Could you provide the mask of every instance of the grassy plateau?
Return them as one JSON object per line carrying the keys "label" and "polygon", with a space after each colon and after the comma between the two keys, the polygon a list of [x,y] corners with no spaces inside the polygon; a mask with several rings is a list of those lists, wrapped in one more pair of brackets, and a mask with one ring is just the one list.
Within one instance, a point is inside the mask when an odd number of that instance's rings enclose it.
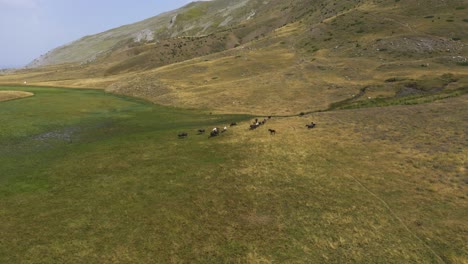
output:
{"label": "grassy plateau", "polygon": [[[467,234],[468,204],[466,169],[467,151],[466,94],[426,104],[321,112],[288,118],[274,117],[255,130],[248,130],[248,125],[254,117],[242,115],[215,115],[205,111],[170,108],[94,90],[29,87],[2,87],[0,89],[32,92],[36,96],[0,103],[0,263],[324,263],[466,263],[468,259]],[[196,134],[197,129],[223,126],[235,121],[239,123],[218,137]],[[313,129],[304,128],[311,120],[319,124]],[[188,132],[189,136],[183,139],[176,137],[179,132]],[[276,135],[269,135],[267,128],[276,129]]]}

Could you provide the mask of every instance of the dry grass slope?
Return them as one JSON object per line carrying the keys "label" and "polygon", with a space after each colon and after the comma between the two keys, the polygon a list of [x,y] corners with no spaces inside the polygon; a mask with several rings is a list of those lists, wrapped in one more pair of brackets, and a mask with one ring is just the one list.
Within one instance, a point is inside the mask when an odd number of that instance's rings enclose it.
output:
{"label": "dry grass slope", "polygon": [[0,102],[5,101],[11,100],[33,96],[34,94],[30,92],[18,91],[0,91]]}
{"label": "dry grass slope", "polygon": [[[25,81],[38,85],[70,87],[99,88],[113,92],[142,98],[161,104],[203,109],[220,112],[231,112],[272,115],[291,115],[328,109],[331,104],[354,98],[365,87],[367,92],[359,98],[385,98],[403,94],[398,89],[406,89],[401,82],[386,82],[386,80],[414,80],[421,83],[431,78],[436,79],[445,74],[456,76],[457,80],[448,87],[427,87],[423,89],[461,89],[468,86],[466,63],[468,56],[463,8],[463,2],[453,0],[440,5],[419,10],[421,3],[417,1],[359,1],[336,5],[326,0],[314,6],[305,7],[298,3],[275,3],[281,7],[281,12],[276,12],[271,5],[267,11],[268,16],[202,37],[170,38],[156,43],[134,44],[117,49],[106,57],[86,65],[66,65],[19,71],[12,75],[0,75],[0,83],[21,83]],[[267,26],[269,18],[284,15],[289,23],[275,25],[276,29]]]}

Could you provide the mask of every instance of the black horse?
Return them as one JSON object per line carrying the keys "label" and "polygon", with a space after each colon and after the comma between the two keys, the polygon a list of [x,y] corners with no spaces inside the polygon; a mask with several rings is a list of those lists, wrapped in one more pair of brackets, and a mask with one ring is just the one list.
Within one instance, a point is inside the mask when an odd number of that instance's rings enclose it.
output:
{"label": "black horse", "polygon": [[199,129],[197,130],[198,134],[202,134],[205,133],[205,129]]}
{"label": "black horse", "polygon": [[275,135],[276,134],[276,130],[272,129],[268,129],[268,131],[269,131],[271,135]]}
{"label": "black horse", "polygon": [[184,132],[180,133],[178,135],[179,138],[184,138],[188,136],[188,133]]}

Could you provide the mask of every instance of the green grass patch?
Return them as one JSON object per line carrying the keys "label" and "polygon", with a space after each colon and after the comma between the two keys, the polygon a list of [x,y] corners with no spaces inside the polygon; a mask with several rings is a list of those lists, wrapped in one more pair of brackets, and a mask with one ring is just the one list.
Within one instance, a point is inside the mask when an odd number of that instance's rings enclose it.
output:
{"label": "green grass patch", "polygon": [[200,4],[196,6],[191,8],[190,9],[183,13],[178,15],[177,20],[182,21],[186,21],[196,19],[202,17],[206,12],[206,10],[203,4]]}
{"label": "green grass patch", "polygon": [[468,87],[464,87],[454,90],[444,90],[440,92],[433,94],[424,94],[407,96],[401,97],[383,98],[363,99],[365,100],[354,101],[350,100],[337,103],[331,105],[329,109],[353,109],[375,107],[382,107],[400,105],[414,105],[428,103],[449,98],[454,97],[460,96],[468,93]]}
{"label": "green grass patch", "polygon": [[449,73],[445,73],[436,78],[428,77],[416,80],[396,77],[389,78],[385,80],[385,83],[392,83],[395,90],[395,95],[391,97],[373,98],[367,97],[366,93],[369,87],[363,87],[358,95],[338,102],[332,103],[329,108],[330,110],[335,109],[349,109],[373,107],[379,107],[395,105],[411,105],[431,102],[448,98],[462,95],[467,92],[467,87],[463,86],[457,89],[445,90],[445,87],[451,83],[457,82],[461,78]]}
{"label": "green grass patch", "polygon": [[[54,88],[14,88],[34,92],[36,96],[20,100],[0,103],[0,122],[2,126],[0,137],[0,200],[0,217],[3,227],[9,226],[8,230],[2,229],[2,238],[7,240],[0,248],[0,263],[11,263],[23,261],[55,262],[58,253],[66,250],[68,260],[74,259],[92,248],[84,259],[91,260],[98,258],[97,252],[118,253],[105,250],[109,247],[117,249],[134,232],[138,232],[139,241],[129,242],[140,244],[141,254],[151,246],[150,252],[157,250],[163,252],[164,246],[174,236],[188,236],[180,229],[184,222],[200,217],[193,200],[207,188],[207,176],[215,176],[221,173],[219,166],[227,160],[238,159],[237,154],[227,155],[221,145],[212,144],[219,138],[209,139],[207,135],[196,135],[196,129],[225,125],[233,121],[239,122],[248,116],[238,115],[210,115],[206,113],[158,106],[136,99],[111,95],[95,90],[70,90]],[[151,230],[139,227],[146,220],[160,222],[160,240],[143,241],[143,235]],[[177,132],[188,131],[189,137],[185,139],[177,139]],[[19,198],[29,202],[20,208],[15,205]],[[22,243],[10,243],[19,238]],[[40,244],[46,244],[48,249],[42,248]],[[40,197],[50,197],[45,200]]]}

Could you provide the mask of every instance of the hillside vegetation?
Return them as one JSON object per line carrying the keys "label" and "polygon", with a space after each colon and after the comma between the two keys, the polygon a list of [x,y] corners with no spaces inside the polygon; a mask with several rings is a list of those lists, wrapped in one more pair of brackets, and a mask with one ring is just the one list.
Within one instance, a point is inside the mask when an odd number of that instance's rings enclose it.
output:
{"label": "hillside vegetation", "polygon": [[[383,1],[359,0],[338,2],[326,0],[318,1],[217,1],[192,3],[180,9],[137,23],[85,38],[64,47],[71,58],[93,51],[88,45],[98,46],[102,48],[92,60],[82,57],[69,61],[60,59],[62,53],[54,51],[49,55],[57,62],[74,62],[62,65],[20,70],[12,75],[0,76],[0,83],[18,84],[27,81],[31,84],[68,87],[99,88],[116,93],[140,97],[161,104],[207,109],[222,112],[287,115],[328,109],[334,103],[377,98],[389,99],[405,95],[446,93],[447,90],[460,90],[463,94],[468,85],[466,31],[468,6],[460,0],[426,2],[422,1]],[[134,35],[144,29],[150,29],[153,38],[135,39]],[[448,75],[453,77],[451,83],[441,83],[436,80]]]}

